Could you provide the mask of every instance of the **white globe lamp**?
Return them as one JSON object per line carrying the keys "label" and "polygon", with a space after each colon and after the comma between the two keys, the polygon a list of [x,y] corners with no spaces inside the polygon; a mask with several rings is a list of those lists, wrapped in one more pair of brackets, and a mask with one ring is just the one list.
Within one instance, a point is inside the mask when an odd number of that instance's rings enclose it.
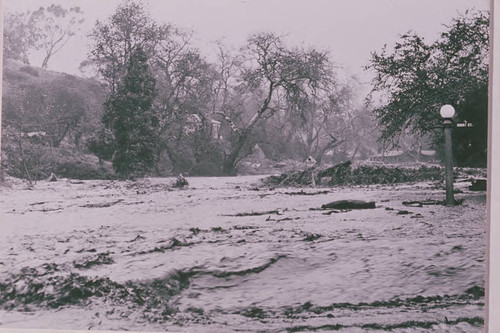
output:
{"label": "white globe lamp", "polygon": [[445,119],[449,119],[453,118],[455,114],[455,110],[454,107],[448,104],[441,106],[440,113],[441,117]]}
{"label": "white globe lamp", "polygon": [[453,124],[451,119],[455,116],[455,110],[453,106],[447,104],[440,107],[440,114],[443,119],[444,134],[445,140],[445,172],[446,194],[446,206],[454,206],[455,204],[453,185],[454,179],[453,173],[452,152],[452,146],[451,129]]}

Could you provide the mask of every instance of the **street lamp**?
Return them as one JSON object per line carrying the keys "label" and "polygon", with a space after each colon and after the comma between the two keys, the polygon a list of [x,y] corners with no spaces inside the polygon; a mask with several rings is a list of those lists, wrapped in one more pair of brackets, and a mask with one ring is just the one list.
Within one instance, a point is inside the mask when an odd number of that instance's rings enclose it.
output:
{"label": "street lamp", "polygon": [[452,123],[451,119],[455,116],[455,110],[452,106],[447,104],[441,107],[440,114],[443,119],[444,130],[445,140],[445,171],[446,193],[446,206],[454,206],[455,204],[453,189],[453,176],[452,153],[452,144],[451,133]]}

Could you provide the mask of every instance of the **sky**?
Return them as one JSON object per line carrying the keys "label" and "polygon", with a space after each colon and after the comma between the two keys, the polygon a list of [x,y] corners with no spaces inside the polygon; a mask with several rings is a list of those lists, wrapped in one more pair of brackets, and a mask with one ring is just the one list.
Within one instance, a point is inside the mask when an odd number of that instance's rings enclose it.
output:
{"label": "sky", "polygon": [[[369,78],[363,68],[368,63],[371,52],[380,50],[384,45],[394,43],[400,35],[412,30],[418,33],[430,42],[436,39],[445,28],[444,24],[450,23],[452,18],[469,9],[489,9],[489,0],[150,0],[143,2],[153,18],[159,22],[171,23],[181,28],[192,30],[195,34],[194,43],[208,58],[215,53],[214,41],[224,39],[225,43],[237,47],[242,46],[249,35],[256,32],[271,31],[280,34],[286,34],[289,43],[307,46],[313,46],[329,50],[335,63],[343,69],[344,73],[357,76],[362,80]],[[66,7],[79,6],[84,12],[85,21],[81,33],[74,37],[49,63],[49,69],[79,75],[78,65],[86,59],[89,43],[86,36],[97,20],[105,20],[113,13],[122,0],[4,0],[4,6],[6,11],[18,11],[35,10],[42,6],[58,3]],[[34,55],[31,60],[31,65],[40,66],[42,60],[40,56]]]}

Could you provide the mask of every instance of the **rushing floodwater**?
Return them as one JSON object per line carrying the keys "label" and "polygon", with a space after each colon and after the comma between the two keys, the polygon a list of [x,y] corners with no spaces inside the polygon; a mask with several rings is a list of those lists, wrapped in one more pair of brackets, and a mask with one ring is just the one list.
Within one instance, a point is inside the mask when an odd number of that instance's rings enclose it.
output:
{"label": "rushing floodwater", "polygon": [[[464,205],[452,208],[436,205],[409,207],[401,205],[404,200],[442,200],[443,193],[431,184],[412,186],[318,189],[276,189],[254,188],[258,177],[192,178],[187,189],[171,189],[172,179],[153,179],[130,182],[101,181],[40,183],[34,191],[23,190],[21,184],[2,190],[0,200],[2,232],[0,239],[0,327],[135,330],[214,331],[305,331],[336,330],[344,332],[394,331],[399,332],[481,332],[483,328],[485,256],[485,195],[463,190]],[[323,204],[340,199],[357,199],[376,201],[377,208],[336,212],[317,210]]]}

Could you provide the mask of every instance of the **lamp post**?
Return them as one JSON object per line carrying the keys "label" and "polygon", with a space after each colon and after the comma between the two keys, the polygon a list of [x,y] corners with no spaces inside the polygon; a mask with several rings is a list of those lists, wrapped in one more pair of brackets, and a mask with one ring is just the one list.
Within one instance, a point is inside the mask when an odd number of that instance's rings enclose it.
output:
{"label": "lamp post", "polygon": [[451,133],[452,123],[451,119],[455,116],[455,110],[452,106],[447,104],[441,107],[440,114],[443,119],[444,130],[445,140],[445,171],[446,193],[446,206],[455,206],[454,194],[453,187],[453,175],[452,152],[452,144]]}

